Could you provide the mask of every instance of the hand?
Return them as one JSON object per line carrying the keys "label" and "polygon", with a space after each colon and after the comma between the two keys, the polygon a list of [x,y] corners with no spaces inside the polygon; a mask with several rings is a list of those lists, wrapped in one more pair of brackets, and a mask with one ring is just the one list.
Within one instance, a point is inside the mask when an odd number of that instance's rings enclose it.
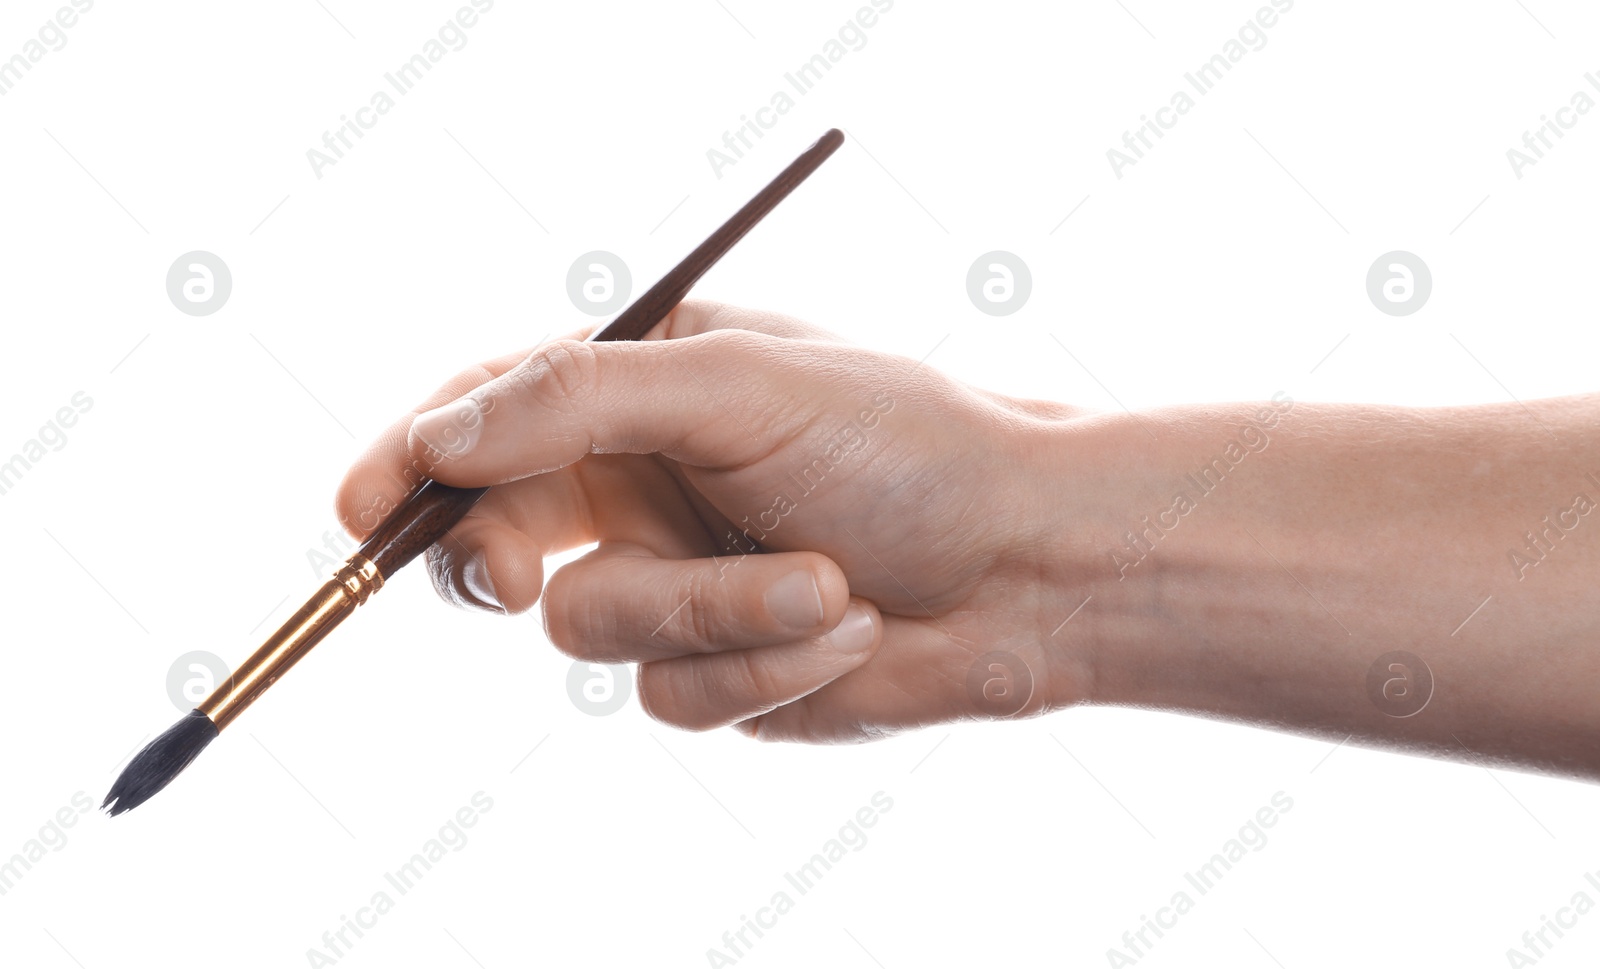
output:
{"label": "hand", "polygon": [[1074,410],[978,392],[908,359],[852,348],[794,319],[687,301],[639,343],[594,343],[560,340],[464,371],[386,431],[351,469],[337,494],[340,518],[359,537],[368,533],[422,473],[456,486],[496,486],[427,558],[439,594],[461,605],[517,614],[540,600],[545,556],[592,542],[599,547],[553,574],[543,592],[545,628],[557,648],[586,662],[637,662],[640,703],[661,721],[696,730],[731,724],[760,739],[857,742],[940,721],[1040,713],[1082,699],[1089,675],[1085,657],[1043,646],[1064,614],[1039,556],[1056,505],[1029,458]]}

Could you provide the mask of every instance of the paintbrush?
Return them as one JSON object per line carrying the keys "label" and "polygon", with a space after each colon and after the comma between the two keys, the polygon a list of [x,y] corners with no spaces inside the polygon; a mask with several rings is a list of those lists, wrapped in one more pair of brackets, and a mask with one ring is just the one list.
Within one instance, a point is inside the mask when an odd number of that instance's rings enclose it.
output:
{"label": "paintbrush", "polygon": [[[231,722],[400,569],[442,538],[489,489],[459,489],[429,480],[395,509],[349,559],[207,699],[138,752],[119,775],[101,806],[114,816],[139,806],[169,784]],[[843,133],[831,128],[681,262],[590,339],[599,341],[640,339],[682,301],[696,281],[817,168],[843,143]]]}

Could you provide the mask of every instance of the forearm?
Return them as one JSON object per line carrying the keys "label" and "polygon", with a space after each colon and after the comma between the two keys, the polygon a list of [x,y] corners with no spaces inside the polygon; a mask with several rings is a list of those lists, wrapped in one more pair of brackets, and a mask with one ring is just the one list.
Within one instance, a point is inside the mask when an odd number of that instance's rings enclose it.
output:
{"label": "forearm", "polygon": [[[1096,421],[1068,432],[1075,445],[1055,450],[1098,501],[1075,497],[1057,601],[1062,617],[1092,596],[1051,647],[1087,651],[1093,671],[1090,702],[1172,709],[1465,759],[1487,759],[1600,779],[1600,597],[1593,592],[1600,564],[1600,487],[1600,396],[1483,407],[1418,410],[1298,403],[1267,416],[1256,404],[1195,407]],[[1422,670],[1408,658],[1383,663],[1369,690],[1369,670],[1393,650],[1415,654],[1432,673],[1432,691],[1420,713]]]}

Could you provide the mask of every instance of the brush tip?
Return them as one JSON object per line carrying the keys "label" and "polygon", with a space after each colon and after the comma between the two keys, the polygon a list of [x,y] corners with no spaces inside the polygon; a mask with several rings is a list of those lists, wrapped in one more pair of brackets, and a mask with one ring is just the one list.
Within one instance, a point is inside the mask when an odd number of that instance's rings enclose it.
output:
{"label": "brush tip", "polygon": [[139,751],[122,771],[101,805],[101,809],[114,816],[139,806],[161,790],[189,765],[218,734],[218,727],[197,708],[179,720]]}

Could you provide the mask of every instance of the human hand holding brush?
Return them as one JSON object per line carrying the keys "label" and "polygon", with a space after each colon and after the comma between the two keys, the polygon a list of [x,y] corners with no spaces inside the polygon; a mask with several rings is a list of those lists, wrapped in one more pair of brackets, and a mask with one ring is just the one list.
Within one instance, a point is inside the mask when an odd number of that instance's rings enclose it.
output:
{"label": "human hand holding brush", "polygon": [[[640,703],[661,721],[695,729],[731,724],[760,739],[848,743],[943,721],[1033,715],[1085,702],[1157,707],[1452,758],[1600,779],[1600,651],[1600,613],[1589,591],[1600,564],[1600,542],[1578,533],[1600,490],[1581,470],[1600,464],[1600,395],[1524,403],[1566,446],[1552,450],[1528,430],[1524,404],[1422,409],[1273,401],[1106,414],[979,391],[909,359],[853,348],[793,319],[699,302],[683,304],[639,344],[555,343],[463,372],[391,429],[351,468],[337,499],[347,521],[401,497],[406,466],[459,486],[495,487],[429,556],[434,583],[445,598],[470,607],[522,613],[542,596],[549,639],[570,656],[597,662],[638,662]],[[1504,549],[1566,485],[1580,491],[1519,560]],[[594,541],[597,549],[543,581],[542,557]]]}
{"label": "human hand holding brush", "polygon": [[1017,447],[1024,416],[916,361],[854,349],[799,321],[687,301],[638,343],[599,344],[564,340],[467,370],[386,431],[349,472],[336,500],[341,519],[363,538],[374,512],[401,500],[415,468],[446,484],[495,487],[428,555],[435,584],[453,602],[496,611],[525,612],[541,597],[544,556],[598,541],[598,548],[552,575],[542,597],[548,636],[564,652],[594,662],[639,662],[639,696],[652,715],[681,727],[734,725],[768,740],[847,741],[984,712],[970,701],[964,684],[974,660],[992,650],[1012,650],[1055,692],[1036,691],[1021,712],[1030,713],[1077,700],[1084,678],[1071,654],[1046,654],[1035,627],[1044,593],[1036,556],[1052,502],[1045,479],[1029,494],[1005,474],[1024,461]]}

